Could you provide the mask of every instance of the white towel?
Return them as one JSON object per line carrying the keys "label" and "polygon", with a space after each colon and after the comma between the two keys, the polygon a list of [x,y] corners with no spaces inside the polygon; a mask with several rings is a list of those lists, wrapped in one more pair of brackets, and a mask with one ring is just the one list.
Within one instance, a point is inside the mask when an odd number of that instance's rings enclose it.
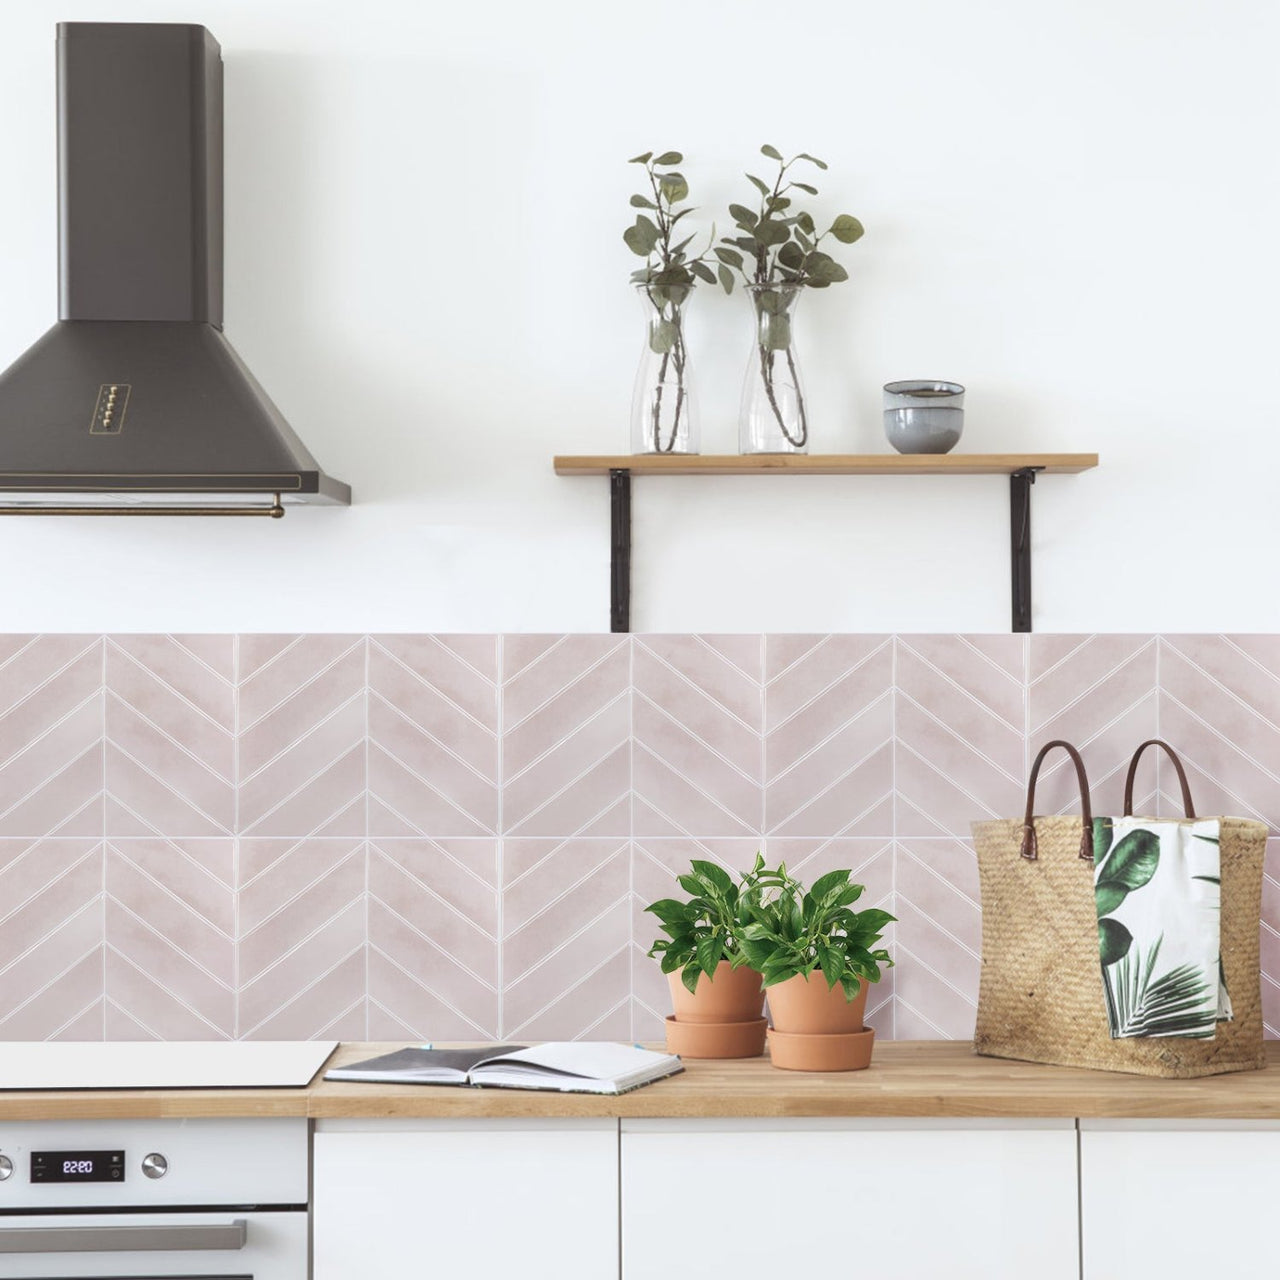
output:
{"label": "white towel", "polygon": [[1103,983],[1112,1038],[1173,1036],[1212,1038],[1217,1020],[1231,1020],[1232,1012],[1222,970],[1220,948],[1220,866],[1218,819],[1185,822],[1124,817],[1094,820],[1095,867],[1094,874]]}

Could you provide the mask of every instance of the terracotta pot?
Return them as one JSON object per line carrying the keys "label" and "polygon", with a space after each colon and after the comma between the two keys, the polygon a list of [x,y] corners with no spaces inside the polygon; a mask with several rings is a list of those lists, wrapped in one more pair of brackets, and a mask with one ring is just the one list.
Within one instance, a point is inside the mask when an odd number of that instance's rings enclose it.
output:
{"label": "terracotta pot", "polygon": [[862,1029],[868,989],[865,980],[860,982],[858,993],[852,1001],[847,1000],[842,987],[838,984],[829,990],[825,976],[815,970],[810,976],[799,975],[768,988],[769,1007],[773,1026],[779,1031],[789,1034],[832,1034],[858,1032]]}
{"label": "terracotta pot", "polygon": [[712,979],[701,973],[694,993],[689,992],[678,971],[668,975],[675,1017],[680,1023],[715,1023],[750,1022],[763,1017],[764,995],[760,973],[748,968],[733,969],[728,961],[721,960]]}
{"label": "terracotta pot", "polygon": [[870,1065],[875,1031],[868,1028],[857,1032],[830,1034],[786,1034],[771,1028],[768,1035],[772,1066],[783,1069],[805,1071],[845,1071],[865,1069]]}
{"label": "terracotta pot", "polygon": [[764,1017],[749,1021],[726,1023],[679,1022],[673,1015],[666,1018],[666,1050],[685,1058],[720,1059],[756,1057],[764,1053],[767,1024]]}

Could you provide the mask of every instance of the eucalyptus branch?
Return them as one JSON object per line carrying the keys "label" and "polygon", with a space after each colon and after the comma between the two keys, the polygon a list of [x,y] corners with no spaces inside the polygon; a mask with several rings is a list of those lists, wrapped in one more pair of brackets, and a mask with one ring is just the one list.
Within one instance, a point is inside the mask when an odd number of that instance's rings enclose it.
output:
{"label": "eucalyptus branch", "polygon": [[[675,167],[683,163],[682,153],[670,150],[655,157],[653,151],[634,157],[630,162],[644,166],[651,195],[633,194],[629,204],[640,211],[622,236],[631,252],[645,259],[645,266],[633,272],[630,280],[642,287],[656,314],[650,325],[649,348],[662,357],[650,412],[653,450],[668,453],[675,447],[688,401],[684,378],[686,361],[681,307],[699,280],[714,284],[717,278],[708,263],[715,237],[714,225],[702,254],[690,258],[688,251],[693,235],[672,245],[676,224],[693,209],[682,205],[689,195],[687,180]],[[668,437],[664,443],[662,431],[663,404],[670,369],[675,368],[675,404]]]}

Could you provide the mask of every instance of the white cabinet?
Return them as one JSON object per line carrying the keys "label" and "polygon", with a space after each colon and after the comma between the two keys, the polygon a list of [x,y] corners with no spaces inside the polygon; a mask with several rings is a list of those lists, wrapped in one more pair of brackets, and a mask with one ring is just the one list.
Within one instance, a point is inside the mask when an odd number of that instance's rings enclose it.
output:
{"label": "white cabinet", "polygon": [[418,1276],[466,1276],[471,1280],[607,1280],[618,1273],[618,1161],[616,1120],[539,1121],[320,1121],[314,1138],[314,1280],[396,1280]]}
{"label": "white cabinet", "polygon": [[1078,1280],[1077,1153],[1073,1121],[797,1120],[777,1121],[622,1121],[622,1280],[669,1280],[673,1276],[858,1275],[884,1280],[922,1280],[933,1275],[954,1280]]}
{"label": "white cabinet", "polygon": [[1264,1274],[1275,1251],[1275,1213],[1280,1201],[1280,1125],[1254,1121],[1081,1121],[1081,1201],[1084,1280],[1189,1280]]}

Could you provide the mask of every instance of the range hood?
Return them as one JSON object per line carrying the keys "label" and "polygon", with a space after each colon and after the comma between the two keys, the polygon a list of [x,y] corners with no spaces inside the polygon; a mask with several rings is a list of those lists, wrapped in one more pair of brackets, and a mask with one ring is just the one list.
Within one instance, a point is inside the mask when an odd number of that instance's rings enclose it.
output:
{"label": "range hood", "polygon": [[63,23],[57,37],[59,196],[59,322],[0,376],[0,514],[283,514],[285,503],[350,504],[350,488],[323,472],[223,335],[223,260],[222,65],[219,45],[202,25]]}

